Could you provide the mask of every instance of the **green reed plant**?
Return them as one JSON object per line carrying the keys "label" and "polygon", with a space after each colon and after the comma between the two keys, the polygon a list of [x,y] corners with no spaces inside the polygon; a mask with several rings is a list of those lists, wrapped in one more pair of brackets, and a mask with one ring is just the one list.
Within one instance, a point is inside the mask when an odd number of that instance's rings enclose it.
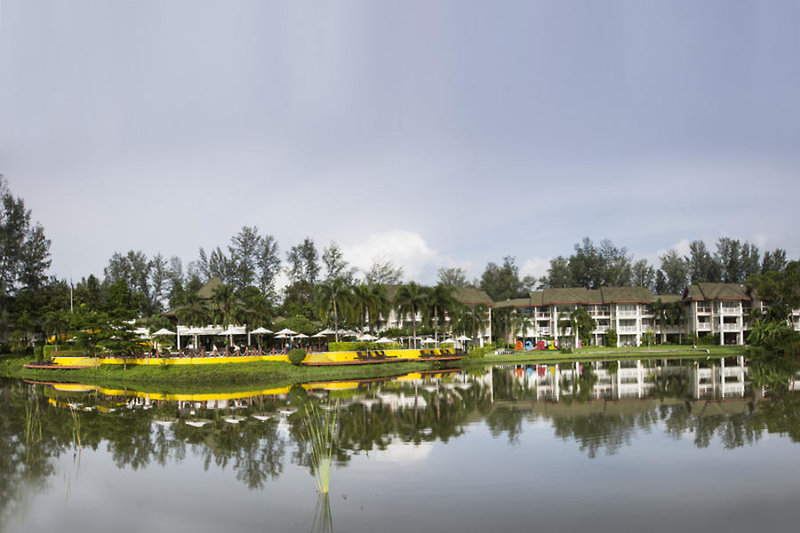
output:
{"label": "green reed plant", "polygon": [[70,409],[72,417],[73,423],[73,443],[79,450],[83,448],[82,447],[80,432],[80,416],[76,409],[74,405],[70,404]]}
{"label": "green reed plant", "polygon": [[337,415],[339,407],[337,402],[333,404],[328,403],[328,409],[319,410],[311,401],[306,405],[306,417],[305,422],[307,438],[311,446],[312,462],[317,490],[324,495],[329,493],[332,456],[334,446],[338,420]]}

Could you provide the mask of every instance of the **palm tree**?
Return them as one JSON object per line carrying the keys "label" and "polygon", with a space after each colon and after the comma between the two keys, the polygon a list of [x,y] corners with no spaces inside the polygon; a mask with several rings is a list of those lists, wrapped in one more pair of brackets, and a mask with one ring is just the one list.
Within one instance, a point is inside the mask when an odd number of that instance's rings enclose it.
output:
{"label": "palm tree", "polygon": [[591,332],[595,330],[597,326],[596,322],[590,315],[587,309],[584,307],[579,306],[569,313],[569,318],[570,324],[573,329],[573,332],[575,339],[574,345],[577,346],[578,339],[586,340],[586,339],[591,337]]}
{"label": "palm tree", "polygon": [[55,345],[55,351],[58,351],[58,340],[59,334],[65,333],[68,329],[70,325],[70,321],[66,311],[60,310],[56,310],[47,312],[44,317],[44,324],[46,331],[53,334]]}
{"label": "palm tree", "polygon": [[521,313],[521,309],[517,309],[514,315],[515,326],[518,332],[523,341],[523,346],[528,329],[532,326],[532,321],[530,315]]}
{"label": "palm tree", "polygon": [[478,335],[478,331],[485,328],[488,321],[487,313],[489,308],[484,304],[475,304],[473,305],[465,305],[457,315],[456,326],[457,332],[470,336],[473,340],[473,344],[477,343],[476,339]]}
{"label": "palm tree", "polygon": [[213,300],[216,305],[215,314],[215,321],[219,321],[220,325],[227,326],[232,324],[241,307],[239,300],[235,297],[233,285],[221,284],[213,290]]}
{"label": "palm tree", "polygon": [[427,290],[413,281],[399,287],[395,296],[395,305],[398,311],[398,314],[401,318],[404,314],[411,315],[414,346],[415,348],[417,344],[416,332],[417,314],[425,314],[427,311]]}
{"label": "palm tree", "polygon": [[447,286],[440,283],[431,289],[427,298],[427,304],[432,313],[433,322],[434,324],[435,340],[438,344],[438,329],[440,322],[444,320],[444,312],[451,314],[461,304],[454,298],[455,287]]}
{"label": "palm tree", "polygon": [[558,315],[557,322],[558,328],[558,332],[562,336],[566,335],[567,328],[571,328],[573,326],[571,318],[570,313],[565,311],[561,311]]}
{"label": "palm tree", "polygon": [[352,288],[352,292],[354,308],[360,326],[360,330],[363,334],[366,325],[368,325],[368,319],[371,320],[379,314],[378,309],[378,298],[372,287],[364,283],[362,283]]}
{"label": "palm tree", "polygon": [[664,303],[660,297],[654,302],[652,303],[651,308],[659,325],[661,333],[661,341],[663,345],[666,340],[665,324],[667,319],[667,312],[669,305]]}
{"label": "palm tree", "polygon": [[679,344],[682,344],[682,329],[686,314],[686,310],[683,302],[679,301],[673,301],[666,310],[666,314],[667,324],[679,327]]}
{"label": "palm tree", "polygon": [[327,282],[319,284],[315,288],[315,300],[319,311],[323,319],[327,320],[333,314],[335,339],[339,343],[339,338],[338,333],[340,316],[350,312],[354,307],[352,303],[353,298],[350,286],[345,278],[341,277],[337,277]]}
{"label": "palm tree", "polygon": [[185,324],[197,326],[205,326],[209,321],[209,310],[204,301],[194,292],[187,292],[182,299],[182,305],[177,309],[176,313],[179,320]]}
{"label": "palm tree", "polygon": [[372,306],[368,311],[369,321],[370,327],[374,327],[379,329],[390,313],[392,308],[392,304],[387,293],[387,289],[385,285],[372,285],[371,289],[373,297]]}

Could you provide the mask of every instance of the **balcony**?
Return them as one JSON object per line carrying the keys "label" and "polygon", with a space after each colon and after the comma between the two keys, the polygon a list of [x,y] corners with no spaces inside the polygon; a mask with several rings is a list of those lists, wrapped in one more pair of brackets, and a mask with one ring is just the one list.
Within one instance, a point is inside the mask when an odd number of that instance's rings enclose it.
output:
{"label": "balcony", "polygon": [[710,314],[711,312],[711,307],[709,306],[697,306],[697,311],[696,309],[697,314]]}
{"label": "balcony", "polygon": [[711,331],[711,326],[710,322],[703,322],[697,324],[697,331]]}
{"label": "balcony", "polygon": [[639,331],[638,330],[637,326],[620,326],[618,330],[618,333],[623,334],[635,334]]}
{"label": "balcony", "polygon": [[737,316],[741,314],[741,308],[737,307],[723,307],[721,308],[720,309],[720,314],[725,315],[737,315]]}
{"label": "balcony", "polygon": [[737,333],[741,329],[738,323],[723,323],[723,331],[737,331]]}
{"label": "balcony", "polygon": [[637,311],[635,310],[624,310],[622,311],[617,311],[616,316],[621,318],[628,317],[634,318],[637,317]]}

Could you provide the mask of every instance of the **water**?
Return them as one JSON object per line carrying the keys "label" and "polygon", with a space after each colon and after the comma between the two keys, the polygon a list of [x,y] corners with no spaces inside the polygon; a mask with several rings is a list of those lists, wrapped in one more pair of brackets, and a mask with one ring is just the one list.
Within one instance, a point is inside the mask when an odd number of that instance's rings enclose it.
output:
{"label": "water", "polygon": [[[795,524],[800,495],[800,394],[796,371],[791,365],[745,364],[741,357],[719,361],[622,361],[613,363],[507,367],[440,375],[408,375],[396,380],[318,384],[290,389],[168,396],[152,391],[121,391],[2,382],[0,400],[3,415],[0,427],[0,531],[330,531],[467,531],[544,529],[550,531],[745,531],[774,527],[784,531]],[[337,409],[338,421],[329,496],[320,496],[316,489],[304,407],[311,402],[320,410]]]}

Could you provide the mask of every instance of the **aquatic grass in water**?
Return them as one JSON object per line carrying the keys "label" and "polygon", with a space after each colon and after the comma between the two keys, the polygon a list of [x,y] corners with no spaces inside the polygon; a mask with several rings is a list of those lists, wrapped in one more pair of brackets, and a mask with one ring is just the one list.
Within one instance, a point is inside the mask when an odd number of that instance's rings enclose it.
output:
{"label": "aquatic grass in water", "polygon": [[338,402],[328,409],[318,410],[310,401],[306,408],[306,418],[305,422],[308,440],[311,446],[312,461],[317,489],[321,494],[329,494],[332,455],[337,425]]}
{"label": "aquatic grass in water", "polygon": [[73,443],[78,450],[82,449],[81,439],[80,434],[80,417],[76,410],[74,405],[70,404],[70,408],[73,422]]}

